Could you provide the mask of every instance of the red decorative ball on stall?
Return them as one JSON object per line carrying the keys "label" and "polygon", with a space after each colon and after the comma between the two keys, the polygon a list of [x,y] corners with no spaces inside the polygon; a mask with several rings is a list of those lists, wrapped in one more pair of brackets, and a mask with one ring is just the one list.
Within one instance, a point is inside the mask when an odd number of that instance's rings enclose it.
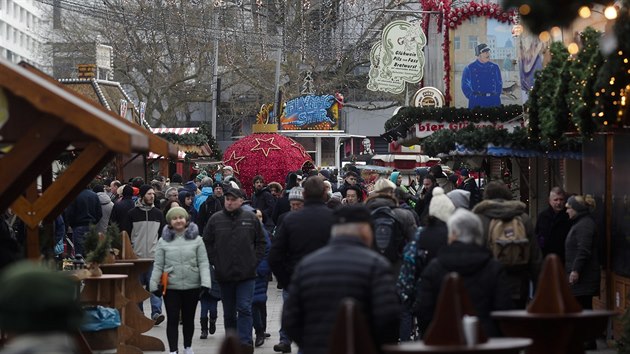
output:
{"label": "red decorative ball on stall", "polygon": [[311,158],[302,145],[290,138],[279,134],[265,133],[256,133],[241,139],[230,146],[225,152],[223,158],[224,165],[233,167],[235,175],[241,182],[248,196],[253,192],[252,179],[257,175],[262,175],[267,183],[275,181],[284,186],[286,177],[289,172],[299,171],[306,161],[313,163]]}

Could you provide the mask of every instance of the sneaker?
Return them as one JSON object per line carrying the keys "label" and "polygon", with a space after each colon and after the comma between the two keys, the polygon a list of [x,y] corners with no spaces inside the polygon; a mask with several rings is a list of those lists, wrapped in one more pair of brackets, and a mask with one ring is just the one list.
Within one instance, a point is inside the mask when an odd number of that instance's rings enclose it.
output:
{"label": "sneaker", "polygon": [[271,334],[266,332],[264,334],[265,339],[266,338],[272,337],[271,336]]}
{"label": "sneaker", "polygon": [[285,343],[281,342],[275,345],[274,344],[273,350],[276,352],[286,353],[290,353],[291,351],[291,346],[289,343]]}
{"label": "sneaker", "polygon": [[255,337],[255,341],[254,343],[255,347],[259,347],[263,345],[265,340],[264,335],[262,336],[257,336]]}
{"label": "sneaker", "polygon": [[208,330],[201,330],[200,340],[201,339],[207,339],[208,335]]}
{"label": "sneaker", "polygon": [[160,324],[165,320],[165,316],[163,314],[159,314],[157,313],[153,315],[152,318],[154,321],[154,325],[156,325],[156,326]]}
{"label": "sneaker", "polygon": [[191,347],[188,347],[184,348],[184,354],[194,354],[194,353]]}

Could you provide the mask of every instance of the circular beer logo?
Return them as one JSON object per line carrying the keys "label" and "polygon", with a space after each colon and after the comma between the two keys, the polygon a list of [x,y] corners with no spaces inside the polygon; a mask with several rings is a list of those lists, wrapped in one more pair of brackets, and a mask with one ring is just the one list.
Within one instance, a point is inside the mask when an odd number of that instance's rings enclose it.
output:
{"label": "circular beer logo", "polygon": [[414,94],[413,99],[413,105],[416,107],[432,107],[430,108],[440,107],[444,106],[444,97],[442,93],[436,88],[432,87],[425,87],[420,89]]}

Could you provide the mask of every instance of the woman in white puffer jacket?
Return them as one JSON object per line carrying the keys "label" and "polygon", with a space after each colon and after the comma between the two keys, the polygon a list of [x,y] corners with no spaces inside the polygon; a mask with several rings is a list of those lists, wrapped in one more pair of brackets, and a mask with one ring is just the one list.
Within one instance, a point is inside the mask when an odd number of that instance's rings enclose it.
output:
{"label": "woman in white puffer jacket", "polygon": [[[201,294],[208,292],[211,285],[211,279],[206,249],[202,239],[199,234],[197,225],[191,222],[189,214],[182,207],[174,207],[169,210],[166,216],[168,226],[163,229],[162,236],[157,245],[153,270],[150,282],[150,289],[156,296],[163,296],[167,314],[167,337],[171,353],[178,353],[178,329],[180,312],[183,325],[184,349],[184,354],[194,354],[191,347],[194,330],[194,321],[197,303]],[[162,283],[163,273],[167,279],[165,291]]]}

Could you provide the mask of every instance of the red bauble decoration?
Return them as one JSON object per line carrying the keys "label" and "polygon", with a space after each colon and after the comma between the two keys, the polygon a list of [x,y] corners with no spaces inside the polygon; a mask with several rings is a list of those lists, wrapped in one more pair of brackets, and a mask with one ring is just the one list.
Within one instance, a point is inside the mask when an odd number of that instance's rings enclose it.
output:
{"label": "red bauble decoration", "polygon": [[252,134],[235,142],[224,152],[223,161],[225,165],[232,166],[235,174],[240,181],[249,196],[253,191],[252,180],[256,175],[262,175],[267,183],[274,181],[284,186],[286,177],[289,172],[300,170],[305,162],[312,161],[310,156],[299,143],[288,137],[278,134]]}

